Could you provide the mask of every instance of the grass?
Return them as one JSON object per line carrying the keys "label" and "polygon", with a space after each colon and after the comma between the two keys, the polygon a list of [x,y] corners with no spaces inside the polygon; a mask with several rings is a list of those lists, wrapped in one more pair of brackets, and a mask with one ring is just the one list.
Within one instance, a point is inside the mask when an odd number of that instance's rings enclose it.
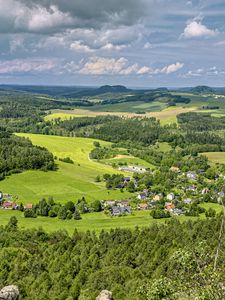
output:
{"label": "grass", "polygon": [[[60,158],[69,157],[76,163],[72,164],[65,163],[57,160],[58,167],[59,167],[57,171],[44,172],[40,171],[27,171],[23,173],[13,175],[0,182],[0,190],[18,197],[21,202],[25,203],[29,202],[34,203],[45,197],[53,196],[56,201],[65,202],[69,200],[75,201],[83,196],[89,201],[95,200],[122,199],[128,198],[131,194],[125,191],[123,193],[118,190],[106,190],[104,182],[96,183],[95,179],[97,175],[102,175],[106,173],[117,173],[118,171],[108,166],[105,166],[89,159],[89,154],[93,147],[94,139],[61,137],[29,134],[18,134],[28,138],[33,142],[33,144],[45,147],[56,156]],[[108,146],[110,143],[100,141],[101,146]]]}
{"label": "grass", "polygon": [[46,116],[45,115],[45,119],[44,117],[45,121],[50,121],[60,118],[62,120],[67,120],[71,118],[85,117],[86,115],[73,114],[65,113],[61,112],[63,113],[57,112],[59,113],[53,113]]}
{"label": "grass", "polygon": [[[129,228],[133,229],[137,226],[142,227],[147,227],[155,223],[163,223],[168,219],[161,219],[157,220],[153,219],[150,215],[150,211],[136,211],[131,215],[124,216],[118,217],[110,217],[106,215],[103,212],[99,213],[82,214],[82,220],[77,221],[75,220],[66,220],[62,221],[57,218],[43,217],[38,217],[34,219],[28,218],[24,218],[23,213],[18,211],[8,210],[0,210],[0,225],[6,225],[12,216],[16,216],[19,222],[20,228],[24,229],[28,229],[41,227],[47,232],[53,232],[57,230],[66,230],[70,235],[74,232],[75,228],[80,231],[94,230],[98,233],[103,229],[107,231],[111,229],[120,228]],[[199,204],[208,210],[210,207],[216,210],[217,213],[221,212],[222,208],[219,204],[209,203]],[[197,217],[191,217],[181,216],[176,218],[182,222],[189,220],[197,220]],[[201,219],[205,219],[205,214],[201,214],[199,218]]]}
{"label": "grass", "polygon": [[31,228],[36,228],[41,227],[48,232],[51,232],[62,229],[67,230],[71,235],[76,227],[80,231],[94,230],[99,233],[102,229],[107,230],[114,228],[135,228],[136,226],[145,227],[149,226],[155,222],[164,222],[164,220],[157,221],[152,218],[149,211],[141,211],[135,212],[131,215],[118,217],[113,217],[106,216],[103,212],[99,213],[94,213],[86,214],[82,215],[82,220],[77,221],[75,220],[66,220],[62,221],[57,218],[43,217],[39,217],[34,219],[28,218],[24,218],[23,213],[18,211],[6,210],[0,210],[0,225],[6,225],[8,222],[11,216],[16,216],[19,222],[19,226],[24,229]]}
{"label": "grass", "polygon": [[154,146],[152,146],[156,149],[157,149],[162,152],[168,152],[172,150],[172,147],[168,144],[170,143],[164,142],[159,142]]}
{"label": "grass", "polygon": [[206,152],[201,154],[207,156],[210,161],[214,163],[220,163],[225,164],[225,152]]}
{"label": "grass", "polygon": [[144,166],[152,169],[156,167],[153,165],[139,158],[133,156],[129,156],[119,157],[121,156],[113,158],[101,160],[102,162],[113,163],[117,163],[115,164],[121,163],[126,164],[124,163],[131,164],[132,164]]}

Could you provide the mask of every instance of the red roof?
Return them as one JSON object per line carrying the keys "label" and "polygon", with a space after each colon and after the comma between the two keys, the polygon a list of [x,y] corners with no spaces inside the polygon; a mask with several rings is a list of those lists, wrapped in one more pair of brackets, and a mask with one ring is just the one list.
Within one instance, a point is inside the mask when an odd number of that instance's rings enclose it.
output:
{"label": "red roof", "polygon": [[175,205],[173,204],[169,204],[164,207],[168,210],[173,209],[175,209]]}
{"label": "red roof", "polygon": [[7,201],[3,203],[3,208],[7,208],[5,209],[10,208],[12,208],[10,209],[15,208],[16,208],[16,203],[9,201]]}

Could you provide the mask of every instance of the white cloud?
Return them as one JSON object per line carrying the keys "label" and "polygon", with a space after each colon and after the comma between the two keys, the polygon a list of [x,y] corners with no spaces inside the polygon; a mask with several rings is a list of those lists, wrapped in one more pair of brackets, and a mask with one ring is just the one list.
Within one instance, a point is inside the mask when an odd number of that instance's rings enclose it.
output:
{"label": "white cloud", "polygon": [[120,71],[121,76],[122,75],[126,75],[137,74],[140,68],[138,64],[137,63],[132,65],[131,65],[124,69]]}
{"label": "white cloud", "polygon": [[13,36],[10,41],[9,44],[10,48],[10,52],[12,53],[14,52],[18,49],[25,49],[24,44],[25,39],[24,38],[23,36]]}
{"label": "white cloud", "polygon": [[148,42],[144,44],[144,49],[149,49],[153,48],[153,45],[150,43]]}
{"label": "white cloud", "polygon": [[51,5],[47,8],[43,6],[37,4],[32,6],[27,6],[23,3],[19,1],[11,0],[0,0],[0,8],[1,6],[0,14],[1,26],[0,31],[5,32],[22,32],[26,31],[31,32],[39,32],[51,29],[55,30],[60,27],[72,25],[74,21],[68,12],[65,13],[59,10],[57,6]]}
{"label": "white cloud", "polygon": [[57,26],[65,25],[69,25],[73,23],[73,19],[71,17],[68,13],[64,13],[59,10],[57,6],[53,5],[51,5],[49,9],[40,6],[29,10],[29,16],[27,22],[27,26],[30,31],[39,31],[48,28],[53,28]]}
{"label": "white cloud", "polygon": [[85,64],[80,70],[79,72],[82,74],[100,75],[109,74],[119,74],[124,68],[128,62],[124,57],[118,58],[120,59],[110,58],[95,57],[93,58],[89,58],[91,59],[87,62]]}
{"label": "white cloud", "polygon": [[152,73],[153,71],[150,67],[144,66],[140,68],[137,72],[138,75],[143,75]]}
{"label": "white cloud", "polygon": [[109,42],[109,43],[106,44],[100,48],[100,50],[104,50],[115,51],[113,50],[119,51],[126,48],[128,46],[124,45],[113,45],[113,44]]}
{"label": "white cloud", "polygon": [[86,62],[82,61],[78,64],[72,62],[66,65],[64,69],[65,69],[69,72],[79,73],[89,75],[125,75],[123,76],[132,75],[145,75],[170,74],[176,72],[182,68],[184,64],[179,62],[166,66],[162,68],[157,68],[155,69],[148,66],[141,66],[137,63],[129,64],[129,62],[126,58],[122,57],[115,59],[117,58],[94,57],[90,57]]}
{"label": "white cloud", "polygon": [[208,37],[212,37],[217,35],[218,34],[218,30],[213,30],[208,28],[204,25],[200,22],[202,21],[193,20],[192,22],[188,23],[181,37],[188,39],[191,38]]}
{"label": "white cloud", "polygon": [[89,53],[95,51],[88,46],[89,45],[82,44],[82,42],[80,41],[75,41],[70,44],[70,49],[73,50],[74,50],[78,52],[82,52]]}
{"label": "white cloud", "polygon": [[203,75],[204,71],[204,69],[200,68],[196,70],[189,70],[185,76],[186,77],[198,77]]}
{"label": "white cloud", "polygon": [[164,67],[164,68],[161,69],[160,73],[170,74],[176,72],[180,69],[183,68],[184,64],[179,62],[172,64]]}
{"label": "white cloud", "polygon": [[4,74],[25,73],[32,73],[49,71],[56,67],[56,65],[55,61],[48,59],[13,59],[15,60],[0,61],[0,74]]}

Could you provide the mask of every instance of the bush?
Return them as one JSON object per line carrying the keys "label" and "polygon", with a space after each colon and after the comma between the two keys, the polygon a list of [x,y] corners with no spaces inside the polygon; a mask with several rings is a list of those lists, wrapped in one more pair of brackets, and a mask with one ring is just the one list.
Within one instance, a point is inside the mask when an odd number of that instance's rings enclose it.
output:
{"label": "bush", "polygon": [[33,210],[29,209],[28,209],[24,211],[24,217],[27,218],[36,218],[37,216]]}
{"label": "bush", "polygon": [[59,158],[59,162],[60,161],[67,163],[74,164],[74,161],[68,157],[64,158]]}

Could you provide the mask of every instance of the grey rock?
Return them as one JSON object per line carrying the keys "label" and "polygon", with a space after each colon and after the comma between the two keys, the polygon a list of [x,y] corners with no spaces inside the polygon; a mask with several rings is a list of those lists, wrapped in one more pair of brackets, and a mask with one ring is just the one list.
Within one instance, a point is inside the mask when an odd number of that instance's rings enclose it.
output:
{"label": "grey rock", "polygon": [[17,286],[11,285],[12,286],[8,286],[4,287],[1,291],[0,289],[0,300],[18,300],[19,298],[19,291]]}
{"label": "grey rock", "polygon": [[113,300],[112,293],[106,290],[103,290],[100,294],[96,299],[97,300]]}

